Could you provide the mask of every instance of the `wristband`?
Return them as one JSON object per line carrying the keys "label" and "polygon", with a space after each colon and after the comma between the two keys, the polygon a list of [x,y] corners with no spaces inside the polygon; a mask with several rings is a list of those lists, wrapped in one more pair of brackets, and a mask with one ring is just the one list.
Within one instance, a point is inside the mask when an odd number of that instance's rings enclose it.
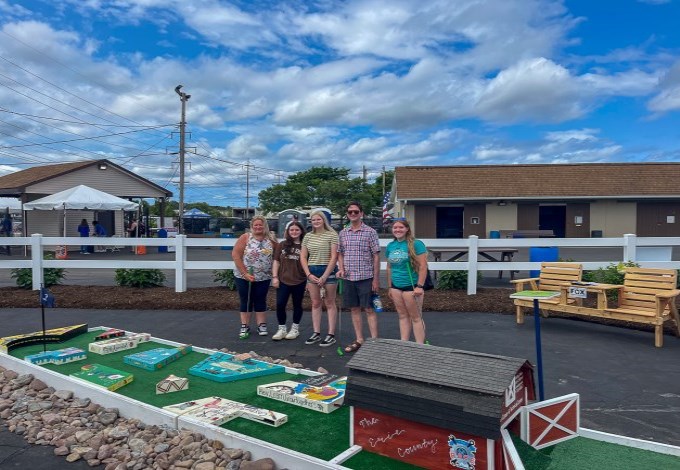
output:
{"label": "wristband", "polygon": [[423,289],[423,285],[419,284],[415,284],[417,285],[414,287]]}

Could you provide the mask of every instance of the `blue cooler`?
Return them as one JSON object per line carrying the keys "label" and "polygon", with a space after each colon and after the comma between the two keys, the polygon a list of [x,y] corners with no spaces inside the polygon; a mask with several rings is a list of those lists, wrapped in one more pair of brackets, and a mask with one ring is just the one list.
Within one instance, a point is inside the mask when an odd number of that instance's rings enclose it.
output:
{"label": "blue cooler", "polygon": [[[162,228],[157,231],[157,237],[160,238],[168,238],[167,230],[166,230]],[[168,247],[166,246],[158,246],[158,253],[168,253]]]}
{"label": "blue cooler", "polygon": [[490,231],[490,239],[500,239],[500,231]]}
{"label": "blue cooler", "polygon": [[[529,247],[529,261],[534,262],[555,262],[559,260],[559,247]],[[530,277],[539,277],[540,273],[540,270],[530,270]]]}
{"label": "blue cooler", "polygon": [[[221,238],[234,238],[234,234],[232,233],[222,233],[221,236]],[[233,246],[223,246],[219,249],[229,251],[233,250]]]}

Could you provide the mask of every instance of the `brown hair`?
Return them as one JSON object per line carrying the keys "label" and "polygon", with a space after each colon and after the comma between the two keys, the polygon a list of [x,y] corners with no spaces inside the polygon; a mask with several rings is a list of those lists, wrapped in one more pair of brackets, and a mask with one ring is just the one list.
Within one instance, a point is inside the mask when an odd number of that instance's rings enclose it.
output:
{"label": "brown hair", "polygon": [[297,226],[301,230],[300,241],[301,243],[305,235],[305,229],[298,220],[293,221],[286,227],[284,235],[285,241],[282,243],[287,246],[292,246],[294,242],[292,237],[289,232],[289,229],[293,226]]}

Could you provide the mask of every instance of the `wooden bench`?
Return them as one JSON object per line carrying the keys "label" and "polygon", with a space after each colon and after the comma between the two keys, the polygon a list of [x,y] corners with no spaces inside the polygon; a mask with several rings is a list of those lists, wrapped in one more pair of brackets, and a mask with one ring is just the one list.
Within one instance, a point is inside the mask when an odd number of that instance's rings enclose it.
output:
{"label": "wooden bench", "polygon": [[[663,347],[663,325],[666,320],[673,320],[675,324],[675,334],[680,337],[680,320],[675,300],[680,293],[676,287],[677,283],[677,270],[629,267],[625,269],[624,285],[594,286],[594,290],[598,292],[598,309],[581,308],[577,307],[571,307],[565,310],[577,314],[627,321],[635,323],[653,325],[655,330],[655,347]],[[618,305],[614,307],[608,307],[606,293],[614,289],[618,290]]]}
{"label": "wooden bench", "polygon": [[[580,263],[558,262],[542,262],[539,277],[535,278],[520,279],[511,281],[515,286],[517,292],[528,290],[537,290],[561,292],[561,287],[570,285],[573,282],[580,282],[582,274],[582,266]],[[563,294],[564,300],[559,297],[552,299],[540,301],[539,306],[544,312],[547,310],[560,310],[559,306],[562,301],[566,303],[576,303],[575,299],[569,299]],[[516,307],[516,322],[520,324],[524,323],[524,316],[523,309],[533,307],[533,300],[514,299],[514,304]],[[529,287],[527,290],[527,283]]]}

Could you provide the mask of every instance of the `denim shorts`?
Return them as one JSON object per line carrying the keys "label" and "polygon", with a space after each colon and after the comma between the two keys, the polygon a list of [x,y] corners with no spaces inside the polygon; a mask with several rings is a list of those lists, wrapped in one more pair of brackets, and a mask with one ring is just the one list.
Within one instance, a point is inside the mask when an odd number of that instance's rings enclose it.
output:
{"label": "denim shorts", "polygon": [[[309,268],[310,274],[320,278],[324,273],[326,271],[327,265],[310,265]],[[336,266],[326,280],[326,284],[333,284],[337,283],[336,272],[338,271]]]}

